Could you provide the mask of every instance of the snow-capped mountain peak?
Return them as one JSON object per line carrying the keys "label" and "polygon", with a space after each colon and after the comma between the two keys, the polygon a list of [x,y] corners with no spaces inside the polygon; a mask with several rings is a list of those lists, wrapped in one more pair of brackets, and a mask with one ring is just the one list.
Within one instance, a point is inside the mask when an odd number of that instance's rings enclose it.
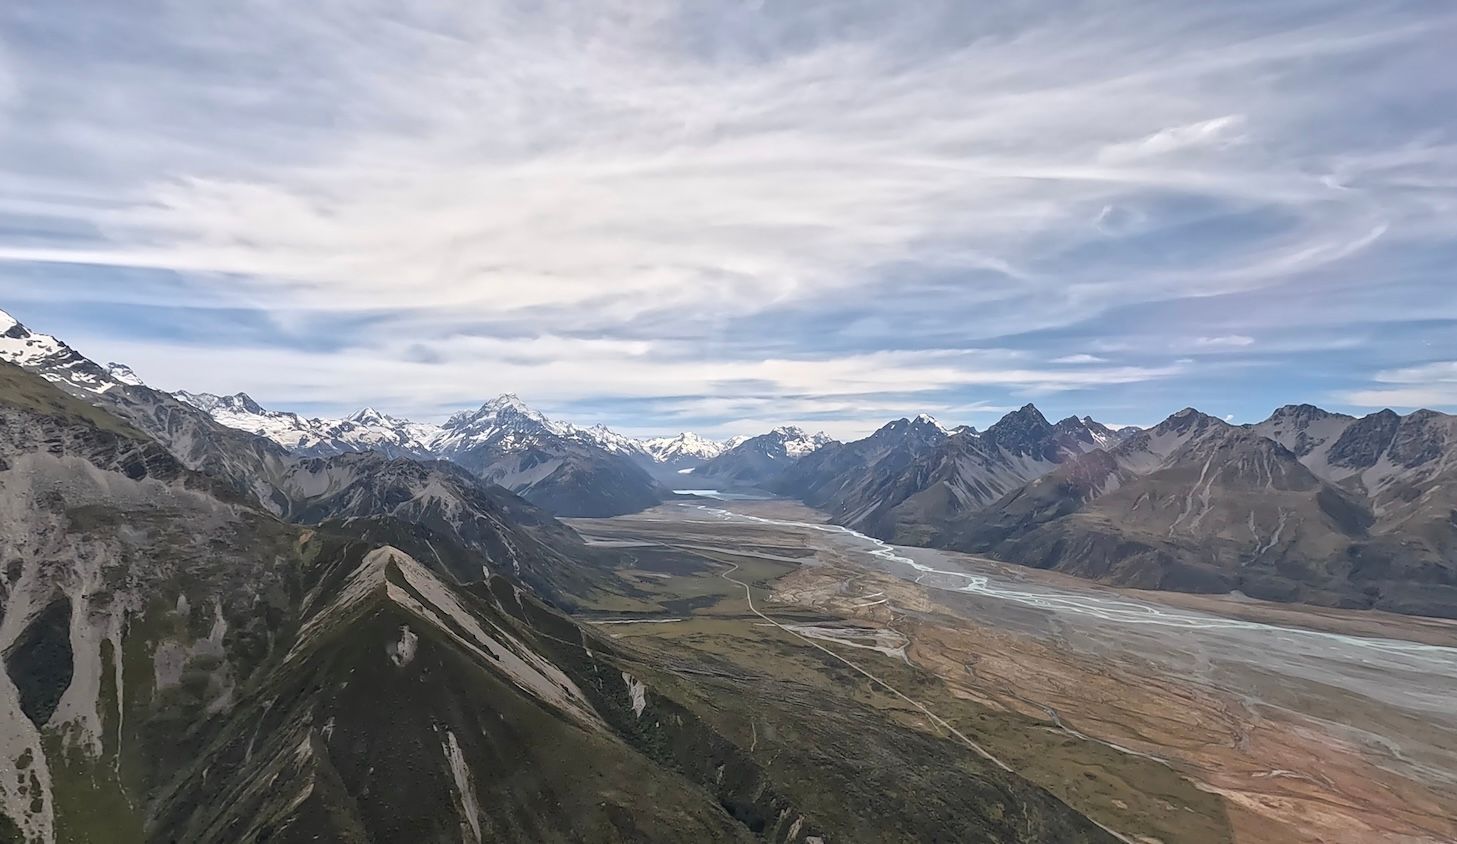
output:
{"label": "snow-capped mountain peak", "polygon": [[260,415],[271,413],[249,395],[241,391],[229,396],[224,396],[220,398],[218,406],[233,412]]}
{"label": "snow-capped mountain peak", "polygon": [[646,450],[642,442],[618,433],[601,424],[597,424],[585,429],[577,429],[577,433],[585,437],[595,444],[611,452],[616,453],[636,456],[645,454]]}
{"label": "snow-capped mountain peak", "polygon": [[519,414],[538,421],[548,421],[545,415],[529,406],[514,393],[506,393],[486,402],[480,408],[481,412],[499,415],[506,413]]}
{"label": "snow-capped mountain peak", "polygon": [[894,444],[912,441],[919,443],[930,443],[937,442],[948,436],[948,430],[932,417],[926,414],[921,414],[911,419],[901,418],[890,421],[871,434],[865,441],[873,441],[883,444]]}
{"label": "snow-capped mountain peak", "polygon": [[144,386],[144,383],[129,366],[115,362],[109,362],[106,366],[107,371],[114,379],[123,384],[131,386]]}
{"label": "snow-capped mountain peak", "polygon": [[377,424],[394,421],[392,418],[384,414],[372,407],[366,407],[345,418],[345,420],[359,424]]}
{"label": "snow-capped mountain peak", "polygon": [[426,429],[436,432],[440,431],[440,426],[427,423],[420,423],[388,414],[371,407],[365,407],[345,418],[342,422],[361,427],[392,429]]}
{"label": "snow-capped mountain peak", "polygon": [[203,392],[192,392],[184,390],[180,390],[170,393],[173,397],[196,408],[210,413],[212,409],[216,407],[221,397],[214,394]]}
{"label": "snow-capped mountain peak", "polygon": [[[216,416],[218,412],[237,414],[248,416],[261,416],[276,413],[266,409],[244,392],[240,392],[230,395],[220,395],[203,392],[196,393],[185,391],[172,392],[173,397]],[[289,416],[296,415],[289,412]]]}
{"label": "snow-capped mountain peak", "polygon": [[725,451],[725,445],[712,441],[690,432],[684,432],[675,436],[653,438],[641,441],[643,447],[655,462],[662,463],[672,462],[681,458],[696,459],[706,461]]}
{"label": "snow-capped mountain peak", "polygon": [[783,425],[757,436],[730,440],[720,454],[703,465],[693,475],[739,485],[762,485],[770,482],[792,464],[823,446],[835,441],[823,432],[809,434],[796,425]]}
{"label": "snow-capped mountain peak", "polygon": [[432,451],[449,454],[490,443],[505,451],[518,451],[538,442],[563,439],[594,442],[592,435],[567,424],[554,422],[538,411],[528,406],[513,394],[504,394],[482,404],[477,410],[459,412],[451,416],[442,427],[441,434],[430,445]]}
{"label": "snow-capped mountain peak", "polygon": [[775,428],[770,432],[770,436],[776,438],[782,443],[785,454],[793,459],[797,459],[834,440],[822,431],[810,434],[798,426],[788,425]]}
{"label": "snow-capped mountain peak", "polygon": [[74,394],[98,395],[116,387],[124,386],[124,382],[53,336],[32,331],[6,312],[0,310],[0,359],[30,370]]}
{"label": "snow-capped mountain peak", "polygon": [[478,409],[461,411],[451,416],[443,426],[447,429],[470,429],[477,432],[489,427],[506,426],[522,429],[544,428],[557,435],[568,434],[568,427],[552,422],[542,413],[527,405],[516,394],[503,394],[482,404]]}

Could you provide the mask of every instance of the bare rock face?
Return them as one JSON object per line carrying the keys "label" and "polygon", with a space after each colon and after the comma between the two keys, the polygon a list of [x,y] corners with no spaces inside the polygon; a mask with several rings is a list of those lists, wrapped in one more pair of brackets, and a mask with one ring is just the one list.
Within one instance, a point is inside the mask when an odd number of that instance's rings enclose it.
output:
{"label": "bare rock face", "polygon": [[970,551],[1128,585],[1191,591],[1242,591],[1257,597],[1440,615],[1457,613],[1457,418],[1428,410],[1401,416],[1389,410],[1358,418],[1306,405],[1283,406],[1261,424],[1237,426],[1187,407],[1152,428],[1113,430],[1087,417],[1070,417],[1054,424],[1029,404],[982,432],[920,428],[908,420],[891,423],[864,440],[820,449],[782,474],[772,488],[830,512],[832,521],[889,541]]}
{"label": "bare rock face", "polygon": [[1238,591],[1268,599],[1457,616],[1457,567],[1450,552],[1457,540],[1451,507],[1452,418],[1426,411],[1403,418],[1387,411],[1358,419],[1305,406],[1282,409],[1263,424],[1239,428],[1187,410],[1107,451],[1078,457],[964,520],[946,535],[946,545],[1128,585],[1191,591]]}
{"label": "bare rock face", "polygon": [[949,432],[927,417],[890,424],[868,438],[825,453],[788,473],[775,489],[805,498],[808,502],[829,511],[836,522],[881,538],[916,544],[940,544],[952,525],[1030,480],[1047,473],[1069,459],[1117,441],[1120,435],[1088,418],[1070,417],[1053,425],[1031,403],[1008,415],[982,433],[969,428]]}
{"label": "bare rock face", "polygon": [[1374,465],[1389,447],[1401,423],[1401,417],[1392,411],[1384,410],[1351,422],[1332,445],[1328,453],[1327,461],[1330,465],[1351,468],[1364,468]]}
{"label": "bare rock face", "polygon": [[813,506],[822,508],[840,517],[859,506],[861,502],[874,494],[868,490],[905,470],[917,459],[929,453],[952,435],[931,417],[922,415],[912,419],[900,419],[888,423],[864,439],[849,443],[830,443],[806,455],[782,473],[771,485],[774,491],[801,499]]}

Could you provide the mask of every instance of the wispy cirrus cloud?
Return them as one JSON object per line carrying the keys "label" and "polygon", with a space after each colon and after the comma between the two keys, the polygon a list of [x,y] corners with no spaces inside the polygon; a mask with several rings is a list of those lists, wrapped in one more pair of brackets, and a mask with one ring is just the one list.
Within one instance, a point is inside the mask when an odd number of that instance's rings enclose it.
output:
{"label": "wispy cirrus cloud", "polygon": [[1457,361],[1438,361],[1421,365],[1378,372],[1374,378],[1378,386],[1346,392],[1341,398],[1354,405],[1365,407],[1391,407],[1405,409],[1446,406],[1457,404]]}
{"label": "wispy cirrus cloud", "polygon": [[1115,143],[1101,150],[1098,156],[1105,161],[1118,162],[1163,155],[1198,147],[1221,147],[1243,142],[1247,138],[1239,132],[1246,119],[1242,114],[1231,114],[1179,126],[1166,127],[1136,141]]}
{"label": "wispy cirrus cloud", "polygon": [[[233,357],[276,354],[280,363],[234,380],[280,402],[320,395],[286,368],[329,373],[327,403],[394,400],[401,409],[469,402],[480,390],[540,386],[548,401],[716,395],[728,385],[752,385],[769,401],[816,393],[851,419],[837,395],[953,407],[1075,393],[1080,402],[1146,401],[1177,375],[1221,402],[1220,361],[1264,354],[1280,377],[1299,380],[1310,367],[1299,346],[1373,311],[1348,304],[1399,256],[1438,255],[1457,238],[1457,149],[1451,142],[1457,86],[1442,73],[1457,14],[1420,3],[1334,3],[1310,10],[1134,2],[1093,7],[1046,1],[990,12],[924,2],[882,7],[825,3],[694,5],[674,2],[393,4],[373,1],[69,4],[19,1],[0,12],[0,119],[25,129],[0,136],[0,294],[55,311],[67,301],[257,313],[270,329],[225,343],[195,331],[182,342],[91,320],[80,330],[165,382],[215,388]],[[1370,369],[1401,366],[1400,350],[1372,331]],[[1383,305],[1395,321],[1430,317],[1396,294]],[[1117,314],[1158,308],[1157,324],[1119,326]],[[1416,270],[1386,286],[1415,291],[1434,277]],[[1273,313],[1284,345],[1254,343]],[[1276,311],[1260,304],[1295,298],[1310,304]],[[994,358],[967,347],[1026,353]]]}
{"label": "wispy cirrus cloud", "polygon": [[1255,344],[1255,339],[1247,335],[1219,335],[1215,336],[1204,336],[1195,339],[1194,346],[1205,349],[1216,349],[1245,348]]}

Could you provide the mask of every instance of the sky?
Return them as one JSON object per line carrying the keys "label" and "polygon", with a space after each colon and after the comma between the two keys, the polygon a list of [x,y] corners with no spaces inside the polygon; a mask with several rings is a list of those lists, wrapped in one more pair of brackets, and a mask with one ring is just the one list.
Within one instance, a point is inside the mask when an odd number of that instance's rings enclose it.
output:
{"label": "sky", "polygon": [[9,0],[0,7],[0,308],[100,361],[124,361],[157,388],[248,393],[269,407],[338,416],[365,405],[427,421],[509,391],[556,417],[642,435],[690,430],[721,437],[792,423],[850,438],[915,412],[978,428],[1030,401],[1052,418],[1085,413],[1110,424],[1150,424],[1187,405],[1243,423],[1299,401],[1359,414],[1388,407],[1457,410],[1457,3],[1442,2],[1031,0],[1012,2],[557,2],[314,0]]}

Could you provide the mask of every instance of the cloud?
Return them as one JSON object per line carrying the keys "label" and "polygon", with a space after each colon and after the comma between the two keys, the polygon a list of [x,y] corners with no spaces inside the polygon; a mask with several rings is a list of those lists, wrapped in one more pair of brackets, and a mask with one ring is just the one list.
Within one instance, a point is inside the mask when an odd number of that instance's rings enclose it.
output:
{"label": "cloud", "polygon": [[1164,128],[1136,141],[1112,144],[1100,151],[1099,156],[1102,160],[1116,162],[1162,155],[1202,147],[1221,147],[1243,142],[1246,137],[1238,132],[1246,122],[1244,115],[1230,114],[1184,125]]}
{"label": "cloud", "polygon": [[1349,391],[1341,395],[1342,400],[1361,407],[1392,407],[1406,409],[1447,406],[1457,404],[1457,361],[1440,361],[1421,365],[1381,371],[1374,376],[1374,380],[1390,386],[1385,386]]}
{"label": "cloud", "polygon": [[[950,403],[1098,392],[1203,375],[1193,363],[1162,360],[1170,346],[1117,335],[1065,347],[1053,335],[1135,309],[1164,306],[1159,332],[1207,351],[1247,348],[1277,311],[1283,337],[1304,325],[1351,326],[1362,309],[1336,314],[1329,290],[1364,285],[1409,290],[1441,268],[1388,279],[1394,256],[1440,256],[1457,234],[1457,148],[1444,141],[1453,119],[1447,50],[1457,13],[1413,4],[1333,3],[1316,15],[1249,2],[1215,11],[1206,4],[1133,2],[1117,9],[1036,1],[985,14],[949,4],[692,4],[667,1],[429,3],[247,0],[224,9],[171,2],[77,9],[21,0],[0,9],[0,118],[26,127],[0,136],[0,292],[60,307],[78,302],[263,313],[272,336],[174,345],[115,319],[90,334],[107,352],[178,386],[224,389],[223,379],[288,399],[394,401],[424,411],[493,389],[538,390],[547,400],[818,395],[821,409],[862,420],[844,395],[893,413],[903,395],[961,391]],[[1248,294],[1251,306],[1216,323],[1203,318],[1215,300]],[[1422,297],[1389,297],[1391,320],[1420,318]],[[973,346],[1017,348],[1025,357],[967,351]],[[1308,306],[1259,309],[1277,296]],[[277,365],[238,365],[243,354]]]}
{"label": "cloud", "polygon": [[1212,348],[1216,349],[1229,348],[1242,348],[1252,346],[1255,342],[1254,338],[1244,335],[1221,335],[1217,336],[1205,336],[1195,339],[1195,345],[1201,348]]}
{"label": "cloud", "polygon": [[[147,382],[169,389],[241,390],[283,407],[306,403],[346,408],[366,402],[401,414],[439,418],[465,395],[471,400],[510,390],[551,407],[593,398],[662,399],[659,412],[670,416],[727,417],[762,414],[863,414],[872,410],[900,414],[985,406],[940,398],[946,390],[989,387],[1042,395],[1169,378],[1182,371],[1180,367],[1096,366],[1066,370],[1019,366],[1013,357],[994,350],[885,351],[829,357],[702,360],[689,345],[543,335],[526,339],[460,336],[432,340],[377,338],[371,345],[303,352],[267,346],[221,349],[163,342],[72,341],[82,351],[105,347],[105,358],[127,361]],[[208,373],[205,386],[191,381],[199,369]]]}
{"label": "cloud", "polygon": [[[179,167],[159,127],[135,121],[66,128],[61,144],[106,155],[101,131],[148,164],[117,190],[121,203],[100,208],[60,205],[53,213],[79,217],[102,234],[96,244],[0,245],[0,256],[16,261],[89,263],[179,271],[294,306],[466,308],[491,315],[540,305],[591,306],[608,318],[649,310],[703,307],[750,311],[813,292],[854,285],[881,264],[907,260],[981,268],[1032,280],[1045,238],[1076,241],[1078,208],[1104,208],[1148,191],[1186,192],[1278,207],[1320,223],[1281,243],[1262,244],[1257,266],[1237,254],[1201,274],[1257,275],[1260,264],[1335,260],[1324,233],[1368,220],[1371,199],[1334,192],[1287,160],[1218,157],[1240,131],[1280,133],[1303,115],[1178,119],[1209,104],[1208,81],[1230,71],[1274,74],[1288,59],[1364,48],[1347,30],[1274,32],[1255,45],[1234,31],[1200,35],[1201,17],[1184,11],[1122,35],[1096,16],[1058,26],[1033,18],[1019,22],[1020,37],[915,55],[907,41],[949,24],[975,39],[978,27],[925,9],[899,18],[854,19],[850,37],[776,43],[794,21],[722,10],[725,18],[768,43],[752,55],[742,43],[707,44],[702,54],[682,50],[683,27],[701,25],[671,3],[644,14],[626,3],[592,18],[558,7],[534,17],[490,2],[431,15],[375,10],[341,28],[342,6],[295,10],[261,28],[239,15],[240,40],[258,45],[253,61],[278,61],[278,73],[237,81],[206,65],[189,84],[175,66],[140,67],[116,80],[82,56],[71,92],[87,101],[114,99],[145,115],[171,116],[197,102],[244,103],[252,145],[230,140],[207,152],[235,121],[183,121],[189,154]],[[156,22],[180,39],[215,43],[210,20],[175,8]],[[318,145],[295,148],[259,136],[298,130]],[[1149,162],[1174,153],[1192,156],[1189,168]],[[1184,59],[1155,35],[1200,52]],[[1069,48],[1089,31],[1101,36],[1091,47]]]}

